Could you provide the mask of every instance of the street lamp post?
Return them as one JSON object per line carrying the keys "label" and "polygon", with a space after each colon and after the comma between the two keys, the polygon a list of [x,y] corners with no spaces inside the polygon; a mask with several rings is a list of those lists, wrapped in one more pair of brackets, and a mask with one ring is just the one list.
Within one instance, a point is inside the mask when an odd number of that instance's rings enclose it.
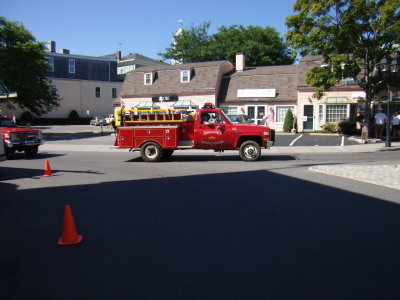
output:
{"label": "street lamp post", "polygon": [[392,94],[391,81],[392,77],[397,75],[399,66],[398,63],[397,59],[393,59],[390,63],[390,59],[384,58],[380,61],[379,65],[380,69],[384,74],[385,79],[387,83],[388,89],[387,113],[386,132],[386,136],[385,147],[391,147],[390,134],[390,105],[392,98]]}

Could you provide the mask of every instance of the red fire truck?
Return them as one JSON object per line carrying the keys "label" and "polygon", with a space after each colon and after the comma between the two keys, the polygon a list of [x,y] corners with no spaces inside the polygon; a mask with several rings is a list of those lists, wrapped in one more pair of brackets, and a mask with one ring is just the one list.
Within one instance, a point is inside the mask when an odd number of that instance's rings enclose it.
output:
{"label": "red fire truck", "polygon": [[148,162],[154,162],[171,157],[175,150],[192,149],[211,149],[216,151],[233,150],[238,149],[241,158],[245,161],[253,161],[258,160],[261,154],[261,148],[270,148],[275,142],[275,131],[265,126],[249,124],[239,124],[231,122],[228,116],[220,109],[213,107],[211,103],[206,103],[204,107],[191,112],[186,110],[177,109],[159,110],[125,110],[119,107],[115,111],[115,120],[117,128],[117,133],[115,144],[118,148],[128,148],[132,150],[139,150],[143,159]]}

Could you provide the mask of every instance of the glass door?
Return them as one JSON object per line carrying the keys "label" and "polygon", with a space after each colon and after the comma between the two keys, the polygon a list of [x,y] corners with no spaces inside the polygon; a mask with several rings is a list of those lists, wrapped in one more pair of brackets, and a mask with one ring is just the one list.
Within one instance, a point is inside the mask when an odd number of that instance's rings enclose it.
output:
{"label": "glass door", "polygon": [[313,110],[314,106],[312,105],[304,105],[304,111],[303,115],[304,117],[303,126],[303,130],[313,130],[314,128],[313,120],[314,118],[314,114]]}
{"label": "glass door", "polygon": [[265,106],[263,105],[255,105],[253,106],[247,106],[247,114],[248,118],[256,124],[260,125],[263,118],[264,118],[265,114]]}

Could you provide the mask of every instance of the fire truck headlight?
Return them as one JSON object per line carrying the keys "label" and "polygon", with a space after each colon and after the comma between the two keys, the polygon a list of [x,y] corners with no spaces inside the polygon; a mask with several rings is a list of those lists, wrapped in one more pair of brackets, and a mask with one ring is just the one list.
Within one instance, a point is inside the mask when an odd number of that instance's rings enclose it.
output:
{"label": "fire truck headlight", "polygon": [[263,135],[270,135],[270,132],[263,132]]}

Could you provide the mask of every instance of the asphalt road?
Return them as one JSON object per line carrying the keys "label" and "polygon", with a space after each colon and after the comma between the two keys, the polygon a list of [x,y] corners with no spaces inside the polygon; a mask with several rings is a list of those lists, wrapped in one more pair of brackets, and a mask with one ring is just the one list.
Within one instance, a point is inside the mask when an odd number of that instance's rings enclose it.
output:
{"label": "asphalt road", "polygon": [[[18,155],[0,165],[0,188],[3,195],[0,199],[0,299],[376,299],[396,299],[400,294],[399,278],[400,260],[400,212],[398,190],[310,171],[309,167],[317,164],[358,163],[380,164],[399,160],[397,152],[357,154],[269,155],[254,163],[242,162],[236,154],[196,155],[183,151],[168,162],[152,164],[143,162],[136,153],[42,153],[35,159],[27,160]],[[71,205],[78,233],[83,235],[83,244],[61,247],[56,245],[61,233],[64,204]],[[45,160],[49,160],[54,177],[42,177]]]}

